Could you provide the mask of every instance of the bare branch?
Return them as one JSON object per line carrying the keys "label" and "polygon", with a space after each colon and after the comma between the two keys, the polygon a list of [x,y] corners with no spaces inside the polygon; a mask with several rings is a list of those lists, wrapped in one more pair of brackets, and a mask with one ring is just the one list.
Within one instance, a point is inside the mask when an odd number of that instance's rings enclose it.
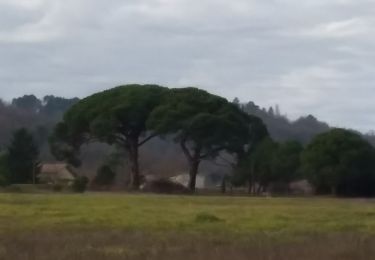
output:
{"label": "bare branch", "polygon": [[204,154],[200,155],[199,159],[200,157],[200,159],[204,159],[226,148],[223,146],[220,147],[218,147],[209,151]]}
{"label": "bare branch", "polygon": [[149,136],[140,142],[138,143],[138,147],[142,146],[144,144],[153,138],[157,136],[157,134],[153,134]]}
{"label": "bare branch", "polygon": [[230,165],[231,165],[232,168],[236,163],[237,162],[231,161],[225,158],[221,155],[220,156],[220,153],[218,157],[223,161]]}

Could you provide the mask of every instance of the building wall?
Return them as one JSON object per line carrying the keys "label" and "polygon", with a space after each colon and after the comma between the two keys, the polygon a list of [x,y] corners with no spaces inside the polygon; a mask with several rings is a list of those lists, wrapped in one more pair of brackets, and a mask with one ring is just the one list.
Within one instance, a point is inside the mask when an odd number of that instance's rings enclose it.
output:
{"label": "building wall", "polygon": [[[173,181],[179,183],[185,186],[186,187],[188,187],[189,179],[189,175],[187,174],[182,174],[169,178]],[[205,183],[205,176],[199,175],[198,175],[196,179],[196,188],[198,189],[202,189],[206,188]]]}

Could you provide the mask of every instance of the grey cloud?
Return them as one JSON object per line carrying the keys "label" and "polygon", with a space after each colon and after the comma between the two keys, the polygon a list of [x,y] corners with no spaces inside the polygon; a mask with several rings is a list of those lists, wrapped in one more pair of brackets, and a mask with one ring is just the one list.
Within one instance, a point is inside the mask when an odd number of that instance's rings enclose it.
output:
{"label": "grey cloud", "polygon": [[7,99],[27,93],[83,96],[118,84],[136,82],[145,83],[150,82],[174,86],[196,85],[231,99],[237,96],[244,101],[252,100],[264,106],[279,104],[292,118],[309,113],[338,126],[353,127],[365,131],[375,128],[371,113],[375,108],[371,99],[375,93],[375,89],[372,85],[375,78],[374,46],[375,40],[373,36],[375,3],[371,0],[232,0],[127,0],[0,0],[0,86],[1,96]]}

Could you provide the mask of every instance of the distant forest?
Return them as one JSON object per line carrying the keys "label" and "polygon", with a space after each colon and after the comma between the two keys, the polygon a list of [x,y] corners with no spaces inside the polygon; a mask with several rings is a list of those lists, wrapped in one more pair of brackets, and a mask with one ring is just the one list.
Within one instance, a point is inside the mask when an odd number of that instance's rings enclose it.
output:
{"label": "distant forest", "polygon": [[[318,134],[326,132],[331,128],[328,123],[320,121],[312,115],[303,116],[294,121],[290,120],[287,116],[282,114],[278,105],[274,107],[265,108],[260,107],[253,102],[242,103],[236,98],[233,102],[239,105],[243,110],[249,114],[257,116],[265,123],[272,138],[276,141],[297,141],[305,145],[307,144]],[[375,146],[375,135],[371,133],[364,134],[354,130],[351,131],[362,134],[365,139]]]}
{"label": "distant forest", "polygon": [[[79,98],[66,98],[49,95],[41,99],[38,98],[34,95],[25,95],[25,96],[13,99],[10,103],[8,102],[0,101],[0,150],[5,149],[8,145],[13,132],[17,129],[24,127],[28,129],[32,132],[41,152],[41,161],[52,162],[55,160],[49,151],[48,138],[57,122],[61,120],[63,115],[66,110],[79,101]],[[291,120],[281,113],[278,106],[267,108],[260,107],[253,102],[242,103],[237,98],[232,102],[239,106],[247,113],[261,118],[266,125],[271,136],[276,141],[297,141],[305,145],[309,143],[313,137],[321,133],[326,132],[331,128],[328,124],[320,121],[312,115],[303,116],[294,121]],[[179,149],[173,143],[166,140],[155,139],[145,146],[141,152],[143,165],[148,165],[147,169],[143,169],[143,173],[150,174],[156,173],[163,175],[170,175],[183,170],[185,166],[185,161]],[[85,148],[83,154],[83,165],[81,171],[88,175],[93,172],[106,160],[111,160],[116,154],[116,148],[101,144],[95,144]],[[203,172],[216,172],[225,171],[222,166],[209,162],[201,166]],[[372,134],[367,134],[363,136],[373,145],[375,145],[375,136]],[[164,153],[159,153],[161,149]]]}

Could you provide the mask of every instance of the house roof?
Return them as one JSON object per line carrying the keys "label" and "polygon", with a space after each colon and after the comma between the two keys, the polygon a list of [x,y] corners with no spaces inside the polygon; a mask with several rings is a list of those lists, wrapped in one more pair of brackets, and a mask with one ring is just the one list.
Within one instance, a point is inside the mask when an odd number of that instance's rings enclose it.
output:
{"label": "house roof", "polygon": [[42,164],[39,176],[43,178],[43,177],[56,179],[65,180],[74,180],[75,178],[75,174],[71,169],[68,164]]}

